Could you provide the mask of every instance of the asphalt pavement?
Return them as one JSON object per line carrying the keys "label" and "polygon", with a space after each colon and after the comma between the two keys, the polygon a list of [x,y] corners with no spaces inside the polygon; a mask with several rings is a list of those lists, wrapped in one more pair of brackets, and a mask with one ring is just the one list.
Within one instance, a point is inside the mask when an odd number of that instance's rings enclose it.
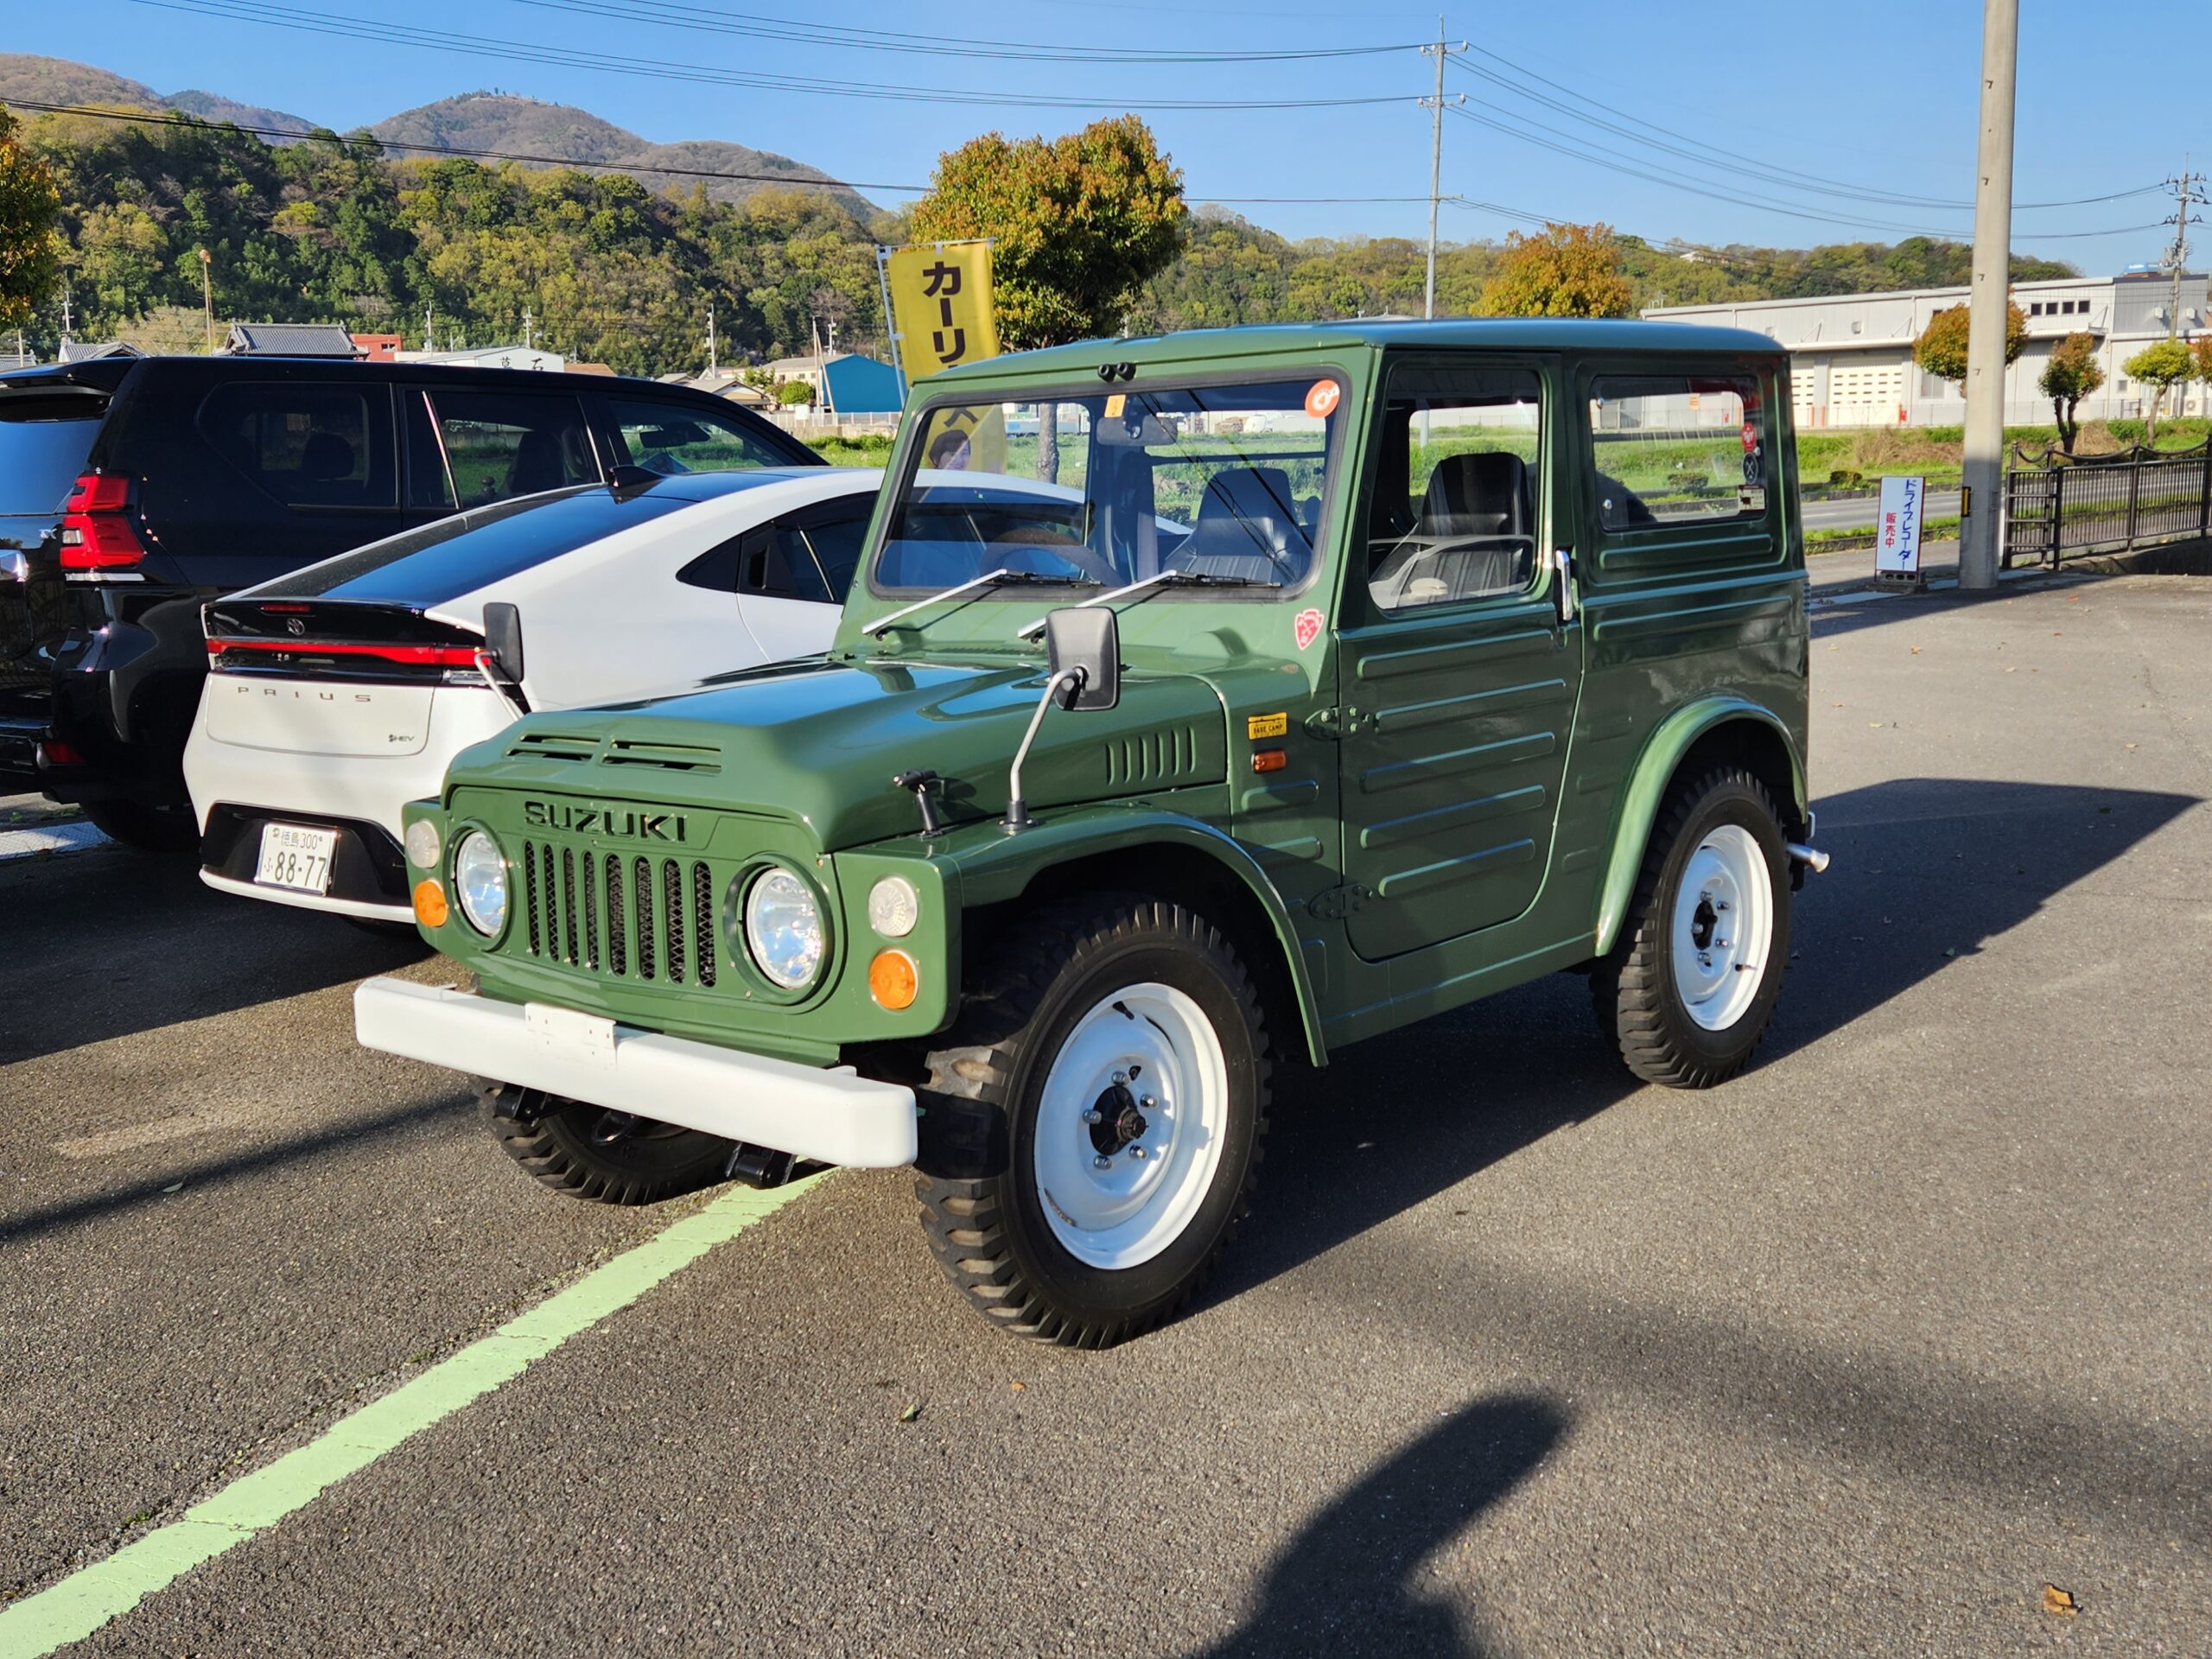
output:
{"label": "asphalt pavement", "polygon": [[[1782,1011],[1754,1071],[1707,1095],[1636,1086],[1596,1039],[1581,980],[1560,975],[1281,1077],[1255,1212],[1214,1285],[1179,1323],[1104,1355],[1018,1344],[967,1313],[924,1249],[906,1179],[838,1171],[664,1277],[532,1344],[488,1391],[454,1393],[414,1431],[266,1514],[67,1651],[105,1654],[1557,1655],[2212,1653],[2212,582],[2133,576],[2021,586],[1986,601],[1845,594],[1819,607],[1811,759],[1829,871],[1800,895]],[[569,1286],[600,1287],[728,1199],[711,1193],[639,1211],[589,1208],[530,1184],[482,1133],[455,1078],[352,1044],[349,990],[371,972],[442,978],[437,959],[326,919],[213,894],[179,868],[108,848],[0,862],[9,983],[0,1027],[0,1621],[182,1537],[187,1511],[297,1449],[328,1448],[369,1402],[414,1399]]]}

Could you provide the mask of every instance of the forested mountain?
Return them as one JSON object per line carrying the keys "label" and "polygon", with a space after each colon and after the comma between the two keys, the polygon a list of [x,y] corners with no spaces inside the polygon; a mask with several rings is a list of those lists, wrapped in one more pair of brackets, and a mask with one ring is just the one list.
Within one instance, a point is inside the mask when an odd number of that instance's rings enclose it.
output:
{"label": "forested mountain", "polygon": [[0,102],[24,99],[53,104],[99,104],[175,110],[208,119],[304,134],[313,124],[299,116],[237,101],[219,93],[192,90],[163,95],[144,84],[96,67],[35,54],[0,53]]}

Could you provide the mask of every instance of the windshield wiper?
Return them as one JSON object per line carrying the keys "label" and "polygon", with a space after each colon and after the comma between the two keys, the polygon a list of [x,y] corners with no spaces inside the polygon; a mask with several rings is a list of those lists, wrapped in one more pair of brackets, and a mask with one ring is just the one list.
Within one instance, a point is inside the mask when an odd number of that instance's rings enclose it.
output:
{"label": "windshield wiper", "polygon": [[877,635],[906,617],[969,591],[1010,585],[1044,584],[1064,586],[1098,587],[1095,579],[1078,575],[1058,575],[1042,572],[1020,571],[1001,568],[976,576],[865,624],[861,631],[865,637]]}
{"label": "windshield wiper", "polygon": [[[1106,604],[1160,586],[1278,587],[1281,585],[1257,578],[1204,573],[1173,568],[1083,601],[1078,609]],[[1045,629],[1047,619],[1039,618],[1017,632],[1017,639],[1031,639]]]}

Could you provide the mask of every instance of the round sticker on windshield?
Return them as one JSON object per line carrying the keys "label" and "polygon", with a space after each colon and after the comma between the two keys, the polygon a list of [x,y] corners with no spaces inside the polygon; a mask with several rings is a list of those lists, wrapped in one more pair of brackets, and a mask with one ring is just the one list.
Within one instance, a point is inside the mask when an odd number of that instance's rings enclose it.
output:
{"label": "round sticker on windshield", "polygon": [[1341,398],[1341,388],[1334,379],[1322,379],[1313,384],[1306,395],[1303,405],[1307,415],[1318,419],[1325,419],[1335,411]]}

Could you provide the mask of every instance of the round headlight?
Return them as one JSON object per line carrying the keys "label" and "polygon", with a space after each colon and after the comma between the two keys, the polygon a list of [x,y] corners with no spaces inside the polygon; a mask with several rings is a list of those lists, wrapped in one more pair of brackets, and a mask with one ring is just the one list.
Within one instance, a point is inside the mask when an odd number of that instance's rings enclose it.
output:
{"label": "round headlight", "polygon": [[893,938],[904,938],[912,931],[918,920],[918,898],[913,885],[904,877],[893,875],[880,879],[869,891],[868,912],[870,926],[881,936]]}
{"label": "round headlight", "polygon": [[744,907],[744,925],[747,947],[754,963],[772,983],[787,990],[801,988],[816,976],[823,957],[825,940],[820,913],[811,891],[801,879],[789,871],[772,868],[757,877],[747,890]]}
{"label": "round headlight", "polygon": [[407,826],[404,836],[404,849],[409,861],[417,868],[434,871],[437,868],[442,843],[436,824],[429,819],[419,819]]}
{"label": "round headlight", "polygon": [[462,835],[454,851],[453,875],[459,906],[467,920],[477,931],[487,937],[496,936],[503,927],[507,906],[507,876],[504,858],[492,838],[482,831],[471,830]]}

